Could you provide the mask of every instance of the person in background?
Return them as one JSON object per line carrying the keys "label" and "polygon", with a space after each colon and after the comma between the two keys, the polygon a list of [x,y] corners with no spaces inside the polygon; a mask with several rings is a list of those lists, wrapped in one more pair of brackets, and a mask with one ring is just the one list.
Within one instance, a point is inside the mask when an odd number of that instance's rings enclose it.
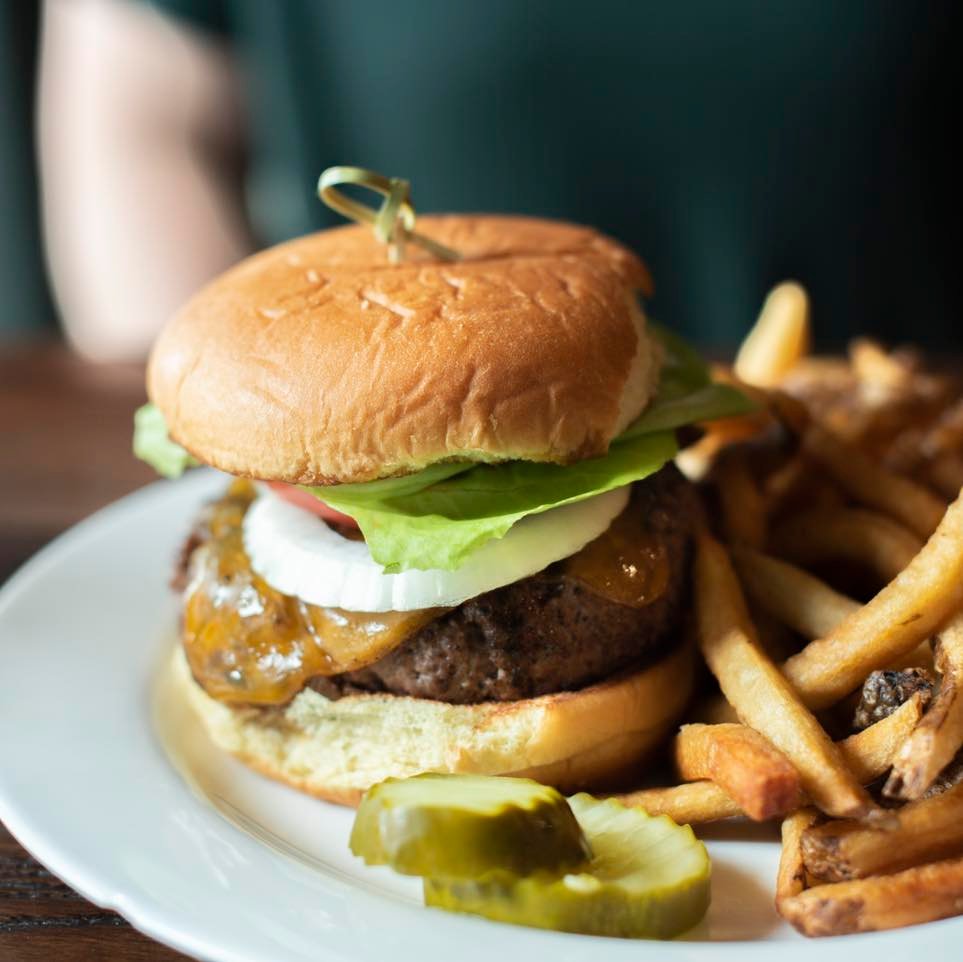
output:
{"label": "person in background", "polygon": [[835,0],[650,2],[539,0],[325,2],[309,0],[47,0],[39,100],[44,221],[50,268],[67,335],[79,352],[100,360],[142,357],[164,319],[203,282],[254,248],[338,222],[313,193],[319,171],[335,163],[357,164],[411,180],[416,210],[512,211],[588,222],[632,245],[648,260],[657,282],[651,313],[703,343],[724,347],[745,332],[770,284],[792,275],[812,292],[817,330],[836,346],[856,332],[963,348],[959,310],[951,288],[958,245],[952,199],[958,191],[950,109],[959,88],[959,5],[949,3],[840,4]]}

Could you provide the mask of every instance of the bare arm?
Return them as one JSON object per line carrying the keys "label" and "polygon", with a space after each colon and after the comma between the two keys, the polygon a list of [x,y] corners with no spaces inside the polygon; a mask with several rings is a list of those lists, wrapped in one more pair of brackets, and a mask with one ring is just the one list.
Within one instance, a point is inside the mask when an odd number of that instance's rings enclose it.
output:
{"label": "bare arm", "polygon": [[68,339],[84,356],[103,361],[143,358],[162,323],[197,287],[248,252],[249,245],[236,178],[232,178],[230,156],[239,154],[241,141],[240,101],[230,59],[223,50],[145,7],[122,0],[46,0],[39,99],[39,138],[46,244],[52,277]]}

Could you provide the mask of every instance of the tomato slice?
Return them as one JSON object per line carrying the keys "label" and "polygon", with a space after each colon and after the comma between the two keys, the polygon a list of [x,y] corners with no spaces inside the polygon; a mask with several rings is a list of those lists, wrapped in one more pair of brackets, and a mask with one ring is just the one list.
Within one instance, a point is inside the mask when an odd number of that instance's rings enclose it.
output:
{"label": "tomato slice", "polygon": [[353,518],[330,507],[310,493],[290,484],[274,481],[268,481],[267,483],[279,496],[293,504],[319,517],[323,520],[342,527],[358,529],[357,523]]}

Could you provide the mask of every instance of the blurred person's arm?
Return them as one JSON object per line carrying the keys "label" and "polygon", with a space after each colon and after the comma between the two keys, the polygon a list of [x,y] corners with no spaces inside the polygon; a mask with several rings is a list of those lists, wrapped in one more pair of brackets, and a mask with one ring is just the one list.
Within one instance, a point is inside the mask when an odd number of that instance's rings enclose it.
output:
{"label": "blurred person's arm", "polygon": [[229,56],[214,44],[143,5],[124,0],[46,0],[39,99],[39,139],[47,252],[54,286],[68,338],[77,350],[98,361],[142,358],[163,322],[201,284],[245,254],[249,246],[236,170],[241,141],[240,98]]}

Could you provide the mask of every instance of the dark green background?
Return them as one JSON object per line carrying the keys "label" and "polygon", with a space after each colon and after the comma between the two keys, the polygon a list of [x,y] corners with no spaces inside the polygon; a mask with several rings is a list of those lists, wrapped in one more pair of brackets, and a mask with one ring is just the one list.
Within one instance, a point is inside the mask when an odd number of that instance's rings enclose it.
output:
{"label": "dark green background", "polygon": [[824,0],[641,2],[546,0],[222,0],[160,0],[155,4],[234,45],[244,64],[252,130],[247,198],[258,239],[270,243],[335,221],[312,193],[319,170],[334,163],[355,163],[411,179],[418,209],[514,211],[570,218],[596,225],[631,244],[649,261],[657,281],[654,315],[709,344],[732,343],[752,320],[769,285],[790,275],[801,279],[812,292],[819,336],[828,343],[868,330],[888,339],[963,347],[956,276],[959,162],[949,143],[958,118],[958,5],[900,0]]}
{"label": "dark green background", "polygon": [[0,339],[47,328],[53,324],[53,311],[46,284],[40,235],[34,149],[34,123],[33,112],[38,32],[38,4],[30,0],[0,0],[0,299]]}

